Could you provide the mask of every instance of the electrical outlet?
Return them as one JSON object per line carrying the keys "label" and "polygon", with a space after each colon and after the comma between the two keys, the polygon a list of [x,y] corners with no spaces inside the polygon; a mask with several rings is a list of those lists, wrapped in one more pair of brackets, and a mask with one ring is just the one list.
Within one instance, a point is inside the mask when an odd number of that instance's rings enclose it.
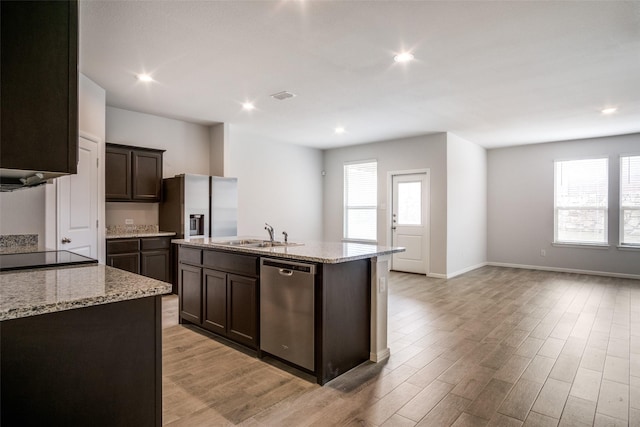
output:
{"label": "electrical outlet", "polygon": [[379,293],[383,293],[386,292],[386,277],[380,277],[379,280]]}
{"label": "electrical outlet", "polygon": [[546,250],[542,249],[541,248],[540,255],[540,256],[545,257],[546,257]]}
{"label": "electrical outlet", "polygon": [[125,225],[132,225],[134,224],[134,220],[132,219],[125,219]]}

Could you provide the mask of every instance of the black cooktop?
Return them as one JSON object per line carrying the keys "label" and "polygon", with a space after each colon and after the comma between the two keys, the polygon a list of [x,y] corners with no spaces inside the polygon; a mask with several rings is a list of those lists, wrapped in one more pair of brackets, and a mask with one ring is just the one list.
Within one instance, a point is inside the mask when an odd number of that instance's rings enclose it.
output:
{"label": "black cooktop", "polygon": [[61,250],[63,251],[50,251],[6,254],[0,254],[0,271],[6,271],[26,269],[76,265],[97,263],[97,260],[70,252]]}

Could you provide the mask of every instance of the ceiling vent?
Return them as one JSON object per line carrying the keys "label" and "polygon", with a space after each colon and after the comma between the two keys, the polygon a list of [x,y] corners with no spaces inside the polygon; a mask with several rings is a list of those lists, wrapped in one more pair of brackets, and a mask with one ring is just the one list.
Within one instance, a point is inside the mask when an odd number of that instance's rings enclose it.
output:
{"label": "ceiling vent", "polygon": [[290,92],[285,91],[281,91],[283,92],[280,92],[270,95],[272,98],[279,100],[284,100],[295,97],[296,95]]}

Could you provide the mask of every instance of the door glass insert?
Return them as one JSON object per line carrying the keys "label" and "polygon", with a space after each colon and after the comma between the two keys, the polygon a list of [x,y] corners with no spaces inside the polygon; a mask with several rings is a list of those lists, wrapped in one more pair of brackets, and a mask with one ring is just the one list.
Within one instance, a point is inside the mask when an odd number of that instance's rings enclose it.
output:
{"label": "door glass insert", "polygon": [[398,208],[398,225],[422,225],[422,206],[421,202],[422,188],[422,181],[417,181],[415,182],[398,182],[398,196],[397,200]]}

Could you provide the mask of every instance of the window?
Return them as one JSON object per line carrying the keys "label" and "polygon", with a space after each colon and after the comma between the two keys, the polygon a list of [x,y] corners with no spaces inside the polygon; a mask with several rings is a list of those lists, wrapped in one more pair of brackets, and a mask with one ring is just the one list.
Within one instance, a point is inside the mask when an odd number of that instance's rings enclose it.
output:
{"label": "window", "polygon": [[377,237],[377,161],[366,161],[368,162],[350,163],[344,165],[344,238],[348,240],[364,240],[375,241]]}
{"label": "window", "polygon": [[620,245],[640,245],[640,156],[626,156],[620,158],[620,213],[621,217],[620,222]]}
{"label": "window", "polygon": [[559,243],[598,244],[605,244],[609,241],[607,237],[608,197],[608,159],[604,158],[594,159],[559,161],[555,161],[555,241]]}

